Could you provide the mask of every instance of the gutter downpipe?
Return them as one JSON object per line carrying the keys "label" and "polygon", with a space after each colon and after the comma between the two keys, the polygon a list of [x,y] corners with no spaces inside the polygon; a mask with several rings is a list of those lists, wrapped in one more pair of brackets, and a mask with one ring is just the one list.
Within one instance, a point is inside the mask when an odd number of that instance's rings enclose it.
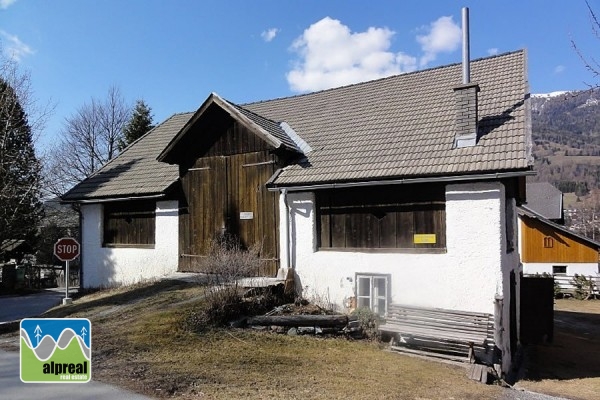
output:
{"label": "gutter downpipe", "polygon": [[285,232],[286,260],[286,264],[288,272],[291,268],[291,251],[290,228],[290,212],[289,208],[287,195],[288,195],[288,188],[281,188],[281,195],[283,196],[283,200],[285,208]]}

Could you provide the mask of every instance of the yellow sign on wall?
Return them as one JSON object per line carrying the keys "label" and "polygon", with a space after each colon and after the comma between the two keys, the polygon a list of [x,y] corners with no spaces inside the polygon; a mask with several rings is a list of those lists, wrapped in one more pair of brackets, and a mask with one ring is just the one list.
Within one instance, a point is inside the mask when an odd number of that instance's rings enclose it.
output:
{"label": "yellow sign on wall", "polygon": [[436,242],[436,234],[414,234],[413,241],[416,244],[435,244]]}

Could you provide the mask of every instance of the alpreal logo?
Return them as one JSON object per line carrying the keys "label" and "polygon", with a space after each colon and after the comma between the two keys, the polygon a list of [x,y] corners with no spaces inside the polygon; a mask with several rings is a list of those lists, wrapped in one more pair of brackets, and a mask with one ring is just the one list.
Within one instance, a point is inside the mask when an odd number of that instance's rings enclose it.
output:
{"label": "alpreal logo", "polygon": [[70,383],[83,383],[91,380],[91,324],[88,319],[80,318],[49,319],[41,318],[29,318],[21,320],[20,329],[20,377],[22,382],[31,383],[45,383],[49,382]]}

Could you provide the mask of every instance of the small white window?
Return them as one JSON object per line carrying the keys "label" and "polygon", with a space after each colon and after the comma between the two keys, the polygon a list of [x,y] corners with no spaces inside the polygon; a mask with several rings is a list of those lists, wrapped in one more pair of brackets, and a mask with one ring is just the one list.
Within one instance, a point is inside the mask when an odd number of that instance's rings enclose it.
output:
{"label": "small white window", "polygon": [[357,307],[360,308],[366,307],[381,316],[384,316],[387,311],[388,297],[388,290],[389,276],[385,275],[357,275],[357,286],[356,290],[357,298]]}

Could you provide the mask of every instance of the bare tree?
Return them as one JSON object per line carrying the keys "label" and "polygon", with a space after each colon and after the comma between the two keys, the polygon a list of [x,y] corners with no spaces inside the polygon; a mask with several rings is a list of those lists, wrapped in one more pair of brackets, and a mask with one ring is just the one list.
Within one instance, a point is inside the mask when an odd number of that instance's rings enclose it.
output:
{"label": "bare tree", "polygon": [[[586,55],[583,50],[579,47],[574,39],[571,39],[571,45],[582,61],[585,67],[591,74],[594,79],[598,79],[600,76],[600,64],[594,56]],[[600,22],[594,10],[590,5],[588,1],[585,1],[588,11],[588,16],[589,16],[592,33],[596,38],[600,40]],[[600,84],[596,83],[592,84],[586,83],[592,90],[598,88]]]}
{"label": "bare tree", "polygon": [[63,194],[70,188],[96,171],[106,163],[118,155],[118,145],[122,140],[123,130],[130,117],[132,107],[125,102],[118,88],[113,86],[109,89],[106,99],[100,100],[92,98],[90,102],[83,105],[72,115],[66,119],[57,144],[51,151],[46,173],[49,191],[57,196]]}

